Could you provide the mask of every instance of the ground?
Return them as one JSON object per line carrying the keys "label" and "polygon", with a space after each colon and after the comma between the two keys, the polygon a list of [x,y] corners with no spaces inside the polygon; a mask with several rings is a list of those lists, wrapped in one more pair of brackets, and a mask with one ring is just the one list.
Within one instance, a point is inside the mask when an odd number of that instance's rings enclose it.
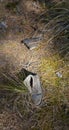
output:
{"label": "ground", "polygon": [[[49,38],[49,37],[54,35],[53,29],[44,34],[44,40],[39,44],[38,48],[35,49],[30,51],[22,44],[21,45],[21,40],[22,40],[27,37],[38,36],[36,35],[40,36],[40,30],[45,30],[41,28],[45,28],[45,23],[42,23],[39,19],[41,18],[38,16],[46,17],[42,15],[39,14],[43,14],[46,11],[48,11],[48,7],[51,6],[51,0],[48,4],[48,0],[47,2],[48,6],[47,5],[45,9],[45,5],[40,3],[41,4],[34,2],[34,5],[32,1],[33,0],[27,0],[27,2],[24,0],[19,0],[21,1],[11,6],[8,0],[3,0],[0,4],[0,21],[4,21],[6,24],[7,28],[4,30],[0,29],[0,73],[1,73],[8,72],[13,75],[21,70],[21,68],[24,68],[30,71],[35,72],[40,76],[42,86],[43,90],[43,106],[39,107],[34,106],[31,102],[30,96],[28,93],[24,93],[15,91],[11,92],[12,91],[6,91],[0,88],[0,130],[68,130],[69,128],[69,79],[68,81],[69,74],[69,60],[68,62],[69,56],[69,46],[68,48],[69,39],[65,38],[62,38],[62,34],[64,34],[64,32],[60,32],[60,37],[57,37],[57,40]],[[53,27],[53,22],[50,26],[50,28]],[[47,16],[47,17],[46,21],[48,20],[49,16]],[[49,13],[46,15],[51,15],[51,11],[50,14]],[[47,29],[48,27],[48,23],[46,27]],[[1,74],[0,74],[0,78],[1,78]]]}

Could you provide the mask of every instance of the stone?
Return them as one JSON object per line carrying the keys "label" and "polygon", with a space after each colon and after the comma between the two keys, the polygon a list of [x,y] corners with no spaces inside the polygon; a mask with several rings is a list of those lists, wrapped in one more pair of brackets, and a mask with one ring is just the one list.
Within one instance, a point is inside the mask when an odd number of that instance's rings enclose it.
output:
{"label": "stone", "polygon": [[62,78],[62,74],[60,72],[56,72],[56,75],[60,78]]}
{"label": "stone", "polygon": [[2,21],[1,23],[0,21],[0,29],[4,31],[8,28],[7,27],[6,22]]}
{"label": "stone", "polygon": [[41,42],[42,38],[40,37],[36,37],[32,38],[27,38],[21,41],[21,43],[23,43],[27,48],[31,50],[37,47],[38,43]]}

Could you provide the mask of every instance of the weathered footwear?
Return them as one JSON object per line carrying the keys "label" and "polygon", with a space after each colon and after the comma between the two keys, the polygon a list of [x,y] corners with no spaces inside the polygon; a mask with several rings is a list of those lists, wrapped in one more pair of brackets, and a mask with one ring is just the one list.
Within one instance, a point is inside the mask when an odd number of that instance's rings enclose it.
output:
{"label": "weathered footwear", "polygon": [[32,100],[35,105],[40,105],[40,104],[42,100],[42,90],[40,80],[39,81],[39,76],[37,75],[28,75],[24,81],[25,86],[27,87],[32,97]]}

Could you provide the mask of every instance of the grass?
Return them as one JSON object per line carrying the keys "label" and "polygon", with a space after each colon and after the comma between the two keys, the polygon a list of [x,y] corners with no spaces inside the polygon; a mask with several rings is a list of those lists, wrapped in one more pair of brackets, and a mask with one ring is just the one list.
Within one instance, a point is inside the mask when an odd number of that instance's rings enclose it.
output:
{"label": "grass", "polygon": [[[43,82],[43,86],[45,87],[50,91],[49,89],[51,89],[51,91],[48,96],[50,96],[50,101],[54,102],[56,99],[56,102],[62,102],[62,99],[64,102],[64,97],[66,100],[65,91],[66,87],[69,91],[68,85],[69,87],[69,80],[68,82],[69,73],[68,68],[69,70],[69,64],[68,59],[69,55],[68,50],[69,52],[69,8],[67,4],[67,1],[63,1],[65,2],[60,2],[59,4],[55,4],[55,6],[49,7],[48,11],[41,15],[40,16],[40,21],[43,22],[44,22],[44,28],[41,30],[44,31],[44,34],[45,42],[43,43],[44,45],[45,50],[44,48],[45,57],[42,58],[41,63],[39,69],[41,74],[41,78]],[[58,72],[63,76],[61,77],[57,76],[57,72]],[[48,57],[47,55],[48,53]]]}
{"label": "grass", "polygon": [[8,2],[5,6],[5,8],[15,13],[16,13],[18,4],[19,4],[19,1],[14,1],[16,2]]}
{"label": "grass", "polygon": [[[64,1],[57,5],[56,3],[55,6],[50,7],[46,12],[40,15],[40,23],[44,23],[44,27],[42,27],[42,31],[44,31],[44,36],[45,40],[42,46],[44,49],[44,57],[42,57],[39,69],[41,77],[43,87],[46,89],[45,98],[44,96],[44,101],[45,101],[50,104],[50,105],[55,108],[51,108],[52,109],[52,113],[49,109],[50,116],[48,113],[49,118],[51,115],[53,120],[53,116],[54,117],[56,121],[56,125],[55,126],[55,121],[51,121],[49,122],[53,125],[50,126],[49,124],[50,123],[45,120],[47,119],[43,119],[45,122],[45,124],[49,125],[48,129],[45,125],[42,126],[43,130],[54,129],[54,127],[60,129],[68,129],[66,128],[62,128],[64,123],[65,124],[66,124],[66,127],[69,121],[69,117],[68,115],[69,107],[66,106],[68,106],[69,102],[69,98],[68,94],[69,90],[69,54],[69,7],[67,1]],[[58,72],[62,75],[61,77],[57,75],[57,71]],[[54,109],[56,109],[58,109],[57,110],[53,112]],[[58,122],[62,122],[62,126],[61,123],[58,123]],[[43,111],[45,115],[46,112]],[[67,112],[66,113],[66,109],[67,107]],[[55,117],[54,115],[55,113]],[[67,124],[65,123],[67,122]],[[47,114],[46,115],[47,117]]]}
{"label": "grass", "polygon": [[18,81],[13,77],[10,75],[3,73],[2,74],[3,81],[0,85],[0,90],[8,90],[14,92],[24,93],[28,91],[26,87],[23,83],[23,81]]}
{"label": "grass", "polygon": [[[27,98],[29,97],[23,98],[25,97],[20,97],[15,101],[14,105],[18,114],[22,119],[22,122],[26,123],[27,129],[34,130],[52,130],[56,129],[61,130],[67,130],[69,126],[69,70],[69,45],[69,10],[68,1],[63,1],[65,2],[54,3],[53,7],[52,5],[51,7],[49,2],[49,4],[44,4],[44,9],[46,5],[47,6],[46,9],[48,9],[41,14],[40,15],[37,21],[38,23],[36,24],[45,25],[41,27],[44,34],[44,42],[41,46],[40,49],[43,48],[44,54],[44,55],[41,59],[41,64],[40,62],[39,70],[41,78],[42,86],[43,87],[45,91],[45,96],[44,94],[43,100],[45,104],[41,107],[37,109],[37,108],[32,106],[31,102],[27,102]],[[10,88],[13,92],[15,91],[21,93],[25,93],[24,89],[24,85],[22,83],[23,76],[19,78],[21,79],[19,83],[15,82],[13,79],[9,79],[6,86],[6,83],[5,86],[1,86],[2,90],[4,87],[4,91],[7,87],[8,91]],[[57,75],[57,71],[58,72],[62,75],[61,77]]]}
{"label": "grass", "polygon": [[[68,90],[69,88],[68,89],[69,81],[68,79],[69,75],[68,68],[69,68],[67,64],[66,66],[66,61],[65,63],[62,59],[60,60],[58,56],[53,56],[51,57],[50,57],[42,59],[41,64],[39,69],[40,69],[41,74],[41,78],[43,82],[43,86],[47,88],[48,90],[48,97],[46,97],[51,99],[47,99],[51,102],[54,102],[55,104],[55,101],[59,103],[63,101],[64,103],[64,99],[67,100],[65,99],[69,97],[66,97],[64,93],[65,93],[67,87]],[[58,77],[57,72],[61,73],[62,75],[62,77]]]}

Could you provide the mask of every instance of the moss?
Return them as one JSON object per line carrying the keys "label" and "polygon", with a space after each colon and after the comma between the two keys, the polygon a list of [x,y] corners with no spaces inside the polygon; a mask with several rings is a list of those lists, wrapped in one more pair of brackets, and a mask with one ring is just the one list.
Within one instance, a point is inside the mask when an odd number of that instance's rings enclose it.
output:
{"label": "moss", "polygon": [[[68,65],[66,65],[66,60],[65,62],[63,58],[62,60],[58,54],[53,56],[46,58],[48,57],[42,58],[41,63],[39,69],[40,70],[42,83],[44,87],[45,88],[47,89],[46,98],[47,101],[52,103],[53,104],[61,104],[61,102],[66,102],[64,101],[68,98],[65,96],[66,91],[65,93],[66,85],[68,89],[68,83],[69,85],[68,79],[69,75],[68,77],[69,74],[68,69]],[[59,76],[55,73],[60,72],[62,75],[62,77],[57,77]]]}

